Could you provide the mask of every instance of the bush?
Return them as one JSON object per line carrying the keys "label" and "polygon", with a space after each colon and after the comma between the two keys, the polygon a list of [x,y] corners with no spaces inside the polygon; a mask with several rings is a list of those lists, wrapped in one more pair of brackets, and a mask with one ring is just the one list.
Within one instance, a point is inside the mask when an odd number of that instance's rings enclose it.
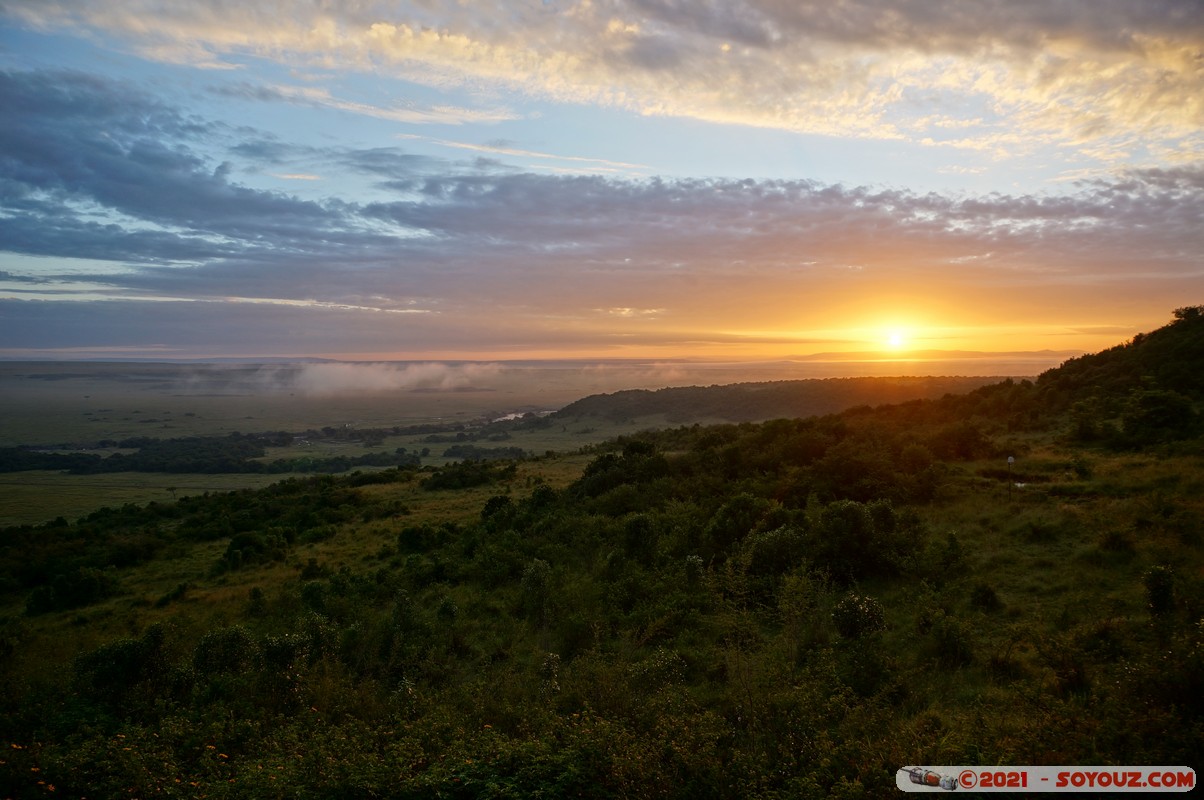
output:
{"label": "bush", "polygon": [[212,675],[242,672],[254,666],[258,658],[258,647],[248,631],[243,626],[233,626],[207,632],[196,645],[193,657],[193,666],[199,675]]}
{"label": "bush", "polygon": [[507,526],[513,519],[517,510],[511,498],[505,495],[498,495],[490,498],[485,504],[481,512],[481,519],[492,529]]}
{"label": "bush", "polygon": [[540,559],[533,559],[523,570],[520,584],[523,609],[531,617],[542,623],[550,596],[551,567],[548,563]]}
{"label": "bush", "polygon": [[1153,566],[1143,574],[1143,579],[1149,612],[1156,617],[1166,616],[1174,609],[1174,575],[1172,570],[1165,566]]}
{"label": "bush", "polygon": [[190,582],[182,582],[173,589],[162,596],[155,602],[155,607],[160,608],[164,607],[175,601],[182,600],[190,589],[192,588]]}
{"label": "bush", "polygon": [[650,517],[645,514],[634,514],[627,519],[624,525],[623,537],[624,549],[628,556],[645,565],[649,565],[654,555],[657,543],[657,532]]}
{"label": "bush", "polygon": [[743,493],[732,498],[717,511],[706,529],[705,538],[712,548],[712,555],[725,556],[728,549],[742,540],[767,516],[774,507],[773,501]]}
{"label": "bush", "polygon": [[318,613],[326,613],[326,602],[328,591],[328,585],[322,580],[313,580],[303,583],[300,593],[302,604],[305,608]]}
{"label": "bush", "polygon": [[30,616],[53,611],[79,608],[99,601],[116,593],[118,586],[117,580],[109,573],[96,568],[80,567],[70,572],[56,576],[49,586],[41,586],[34,590],[28,598],[26,604],[26,613]]}
{"label": "bush", "polygon": [[834,578],[847,583],[861,578],[896,575],[920,543],[920,533],[917,526],[900,518],[888,501],[880,500],[869,503],[844,500],[827,505],[821,513],[813,547],[812,557],[818,566],[828,569]]}
{"label": "bush", "polygon": [[798,529],[791,527],[782,527],[774,530],[755,534],[747,539],[747,550],[749,558],[748,569],[750,574],[759,577],[776,577],[793,569],[802,563],[805,552],[805,544],[803,535]]}
{"label": "bush", "polygon": [[833,622],[839,634],[848,639],[856,639],[884,629],[886,627],[884,610],[880,603],[872,597],[850,592],[834,607],[832,614]]}
{"label": "bush", "polygon": [[939,614],[932,621],[929,633],[935,657],[940,665],[947,668],[955,668],[971,664],[974,659],[974,652],[971,627],[961,620],[946,614]]}
{"label": "bush", "polygon": [[970,604],[974,607],[986,611],[994,611],[1001,608],[1002,604],[994,588],[988,584],[984,583],[980,583],[975,585],[971,591],[970,598]]}
{"label": "bush", "polygon": [[1128,399],[1122,418],[1125,437],[1131,443],[1137,446],[1177,440],[1190,437],[1196,429],[1197,417],[1191,398],[1177,392],[1154,389],[1141,389],[1133,392]]}
{"label": "bush", "polygon": [[75,658],[73,665],[73,675],[76,687],[85,693],[112,700],[118,700],[136,686],[149,680],[165,677],[167,670],[167,661],[164,651],[165,630],[162,625],[155,625],[148,628],[139,639],[124,639],[108,643]]}

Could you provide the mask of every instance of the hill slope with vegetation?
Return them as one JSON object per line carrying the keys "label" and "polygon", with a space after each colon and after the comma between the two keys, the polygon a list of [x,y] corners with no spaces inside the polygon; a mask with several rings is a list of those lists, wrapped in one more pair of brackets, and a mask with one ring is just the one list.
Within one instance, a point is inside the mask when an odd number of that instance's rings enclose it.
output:
{"label": "hill slope with vegetation", "polygon": [[554,420],[594,417],[616,420],[662,416],[674,425],[703,421],[753,422],[779,418],[794,418],[835,413],[855,406],[888,404],[918,399],[938,398],[946,394],[961,394],[1002,379],[988,377],[869,377],[791,380],[706,386],[674,387],[656,390],[636,389],[589,396],[568,405],[552,416]]}
{"label": "hill slope with vegetation", "polygon": [[1193,766],[1204,751],[1204,450],[1199,411],[1204,392],[1178,360],[1196,357],[1204,331],[1200,309],[1181,309],[1168,327],[1025,382],[1005,381],[964,394],[816,417],[672,429],[621,438],[584,454],[291,480],[265,489],[106,510],[77,521],[0,531],[4,602],[0,631],[0,733],[6,740],[0,784],[4,796],[360,797],[880,797],[894,792],[894,771],[907,764],[1136,764]]}

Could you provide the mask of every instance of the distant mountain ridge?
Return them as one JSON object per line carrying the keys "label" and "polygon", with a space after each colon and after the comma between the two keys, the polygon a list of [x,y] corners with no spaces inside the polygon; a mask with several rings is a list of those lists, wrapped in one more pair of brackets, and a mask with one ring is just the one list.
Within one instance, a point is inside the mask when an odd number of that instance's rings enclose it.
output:
{"label": "distant mountain ridge", "polygon": [[568,405],[552,416],[558,419],[596,417],[618,421],[663,414],[669,422],[681,424],[702,421],[754,422],[778,418],[794,418],[835,413],[857,406],[899,403],[911,400],[937,398],[949,394],[964,394],[982,386],[1000,382],[1004,377],[876,377],[809,379],[705,386],[674,387],[655,390],[637,389],[588,396]]}

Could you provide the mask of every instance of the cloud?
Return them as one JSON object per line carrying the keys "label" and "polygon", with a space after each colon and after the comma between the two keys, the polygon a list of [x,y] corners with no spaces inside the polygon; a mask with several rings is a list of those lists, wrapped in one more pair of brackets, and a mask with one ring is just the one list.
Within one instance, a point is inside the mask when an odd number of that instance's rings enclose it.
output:
{"label": "cloud", "polygon": [[649,309],[626,307],[613,307],[615,308],[599,309],[600,313],[626,318],[650,318],[662,315],[666,309]]}
{"label": "cloud", "polygon": [[[10,299],[36,277],[41,296],[75,293],[75,303],[7,302],[0,316],[0,339],[11,347],[155,344],[210,352],[349,353],[523,352],[545,348],[656,346],[750,343],[750,331],[783,330],[776,342],[799,337],[877,296],[918,304],[937,293],[958,293],[947,309],[958,314],[976,298],[1014,314],[1123,297],[1135,287],[1175,308],[1204,275],[1204,168],[1189,165],[1129,170],[1067,186],[1063,194],[948,195],[800,180],[634,179],[489,170],[410,154],[399,148],[302,147],[197,117],[129,86],[72,72],[0,71],[0,106],[23,110],[0,126],[0,242],[4,251],[30,256],[89,259],[95,270],[74,268],[69,275],[3,265]],[[282,174],[310,174],[296,162],[376,179],[376,200],[331,196],[312,200],[240,184],[225,157],[233,152]]]}
{"label": "cloud", "polygon": [[270,164],[275,165],[282,164],[303,155],[313,154],[312,148],[304,148],[281,142],[274,137],[264,135],[251,138],[246,138],[233,144],[229,149],[230,154],[252,160],[260,164]]}
{"label": "cloud", "polygon": [[191,393],[228,392],[262,394],[298,394],[314,397],[327,397],[415,391],[488,391],[502,374],[503,366],[492,363],[473,363],[451,364],[433,362],[413,363],[338,362],[334,363],[264,364],[253,367],[243,365],[232,371],[228,366],[204,366],[182,373],[177,391]]}
{"label": "cloud", "polygon": [[478,144],[439,139],[411,134],[399,134],[397,138],[427,141],[444,147],[497,154],[559,161],[580,165],[598,166],[615,170],[644,171],[651,169],[648,165],[581,156],[568,156],[517,148],[501,142]]}
{"label": "cloud", "polygon": [[277,85],[273,86],[257,85],[243,82],[213,87],[210,91],[221,96],[260,101],[277,101],[332,109],[402,123],[452,125],[493,123],[518,119],[518,115],[506,109],[474,109],[445,105],[421,107],[411,105],[389,108],[334,97],[328,90],[318,87]]}
{"label": "cloud", "polygon": [[[117,35],[146,57],[211,66],[237,66],[247,58],[383,73],[430,85],[506,88],[562,102],[600,104],[639,112],[845,136],[906,139],[987,151],[1004,158],[1045,145],[1105,154],[1123,152],[1131,142],[1173,156],[1202,151],[1204,7],[1194,0],[1064,0],[1058,2],[965,3],[953,0],[903,4],[889,0],[851,0],[842,3],[752,0],[723,3],[684,3],[667,0],[614,0],[602,4],[553,1],[529,6],[467,5],[447,0],[387,9],[371,1],[319,5],[302,0],[234,5],[213,0],[168,6],[153,0],[100,4],[74,0],[9,0],[7,13],[33,27]],[[255,89],[262,94],[412,122],[480,120],[479,112],[459,108],[388,109],[337,99],[309,89]]]}
{"label": "cloud", "polygon": [[385,147],[345,150],[328,153],[330,160],[339,165],[353,170],[359,173],[383,179],[402,182],[414,180],[435,172],[446,171],[446,165],[428,157],[406,153],[399,148]]}
{"label": "cloud", "polygon": [[451,365],[440,363],[425,363],[400,365],[349,363],[305,364],[293,378],[292,383],[298,391],[311,395],[329,395],[374,392],[393,392],[419,389],[443,391],[486,388],[490,379],[496,379],[502,368],[497,364],[474,364]]}
{"label": "cloud", "polygon": [[[200,120],[159,102],[130,86],[72,72],[0,72],[0,105],[22,110],[0,129],[0,180],[3,186],[0,240],[10,252],[150,264],[189,266],[238,259],[245,263],[293,254],[299,258],[324,256],[349,245],[382,247],[392,238],[358,228],[351,206],[338,200],[317,202],[278,192],[253,189],[233,182],[231,164],[212,160],[203,153],[233,135],[225,126]],[[261,157],[278,165],[299,154],[314,157],[317,151],[276,142],[253,132],[229,149],[241,157]],[[364,162],[364,152],[338,151],[335,160]],[[406,157],[392,152],[391,163],[400,165]]]}
{"label": "cloud", "polygon": [[[200,139],[217,133],[216,126],[189,117],[121,84],[107,83],[80,73],[4,72],[0,74],[0,106],[22,109],[0,129],[0,148],[6,155],[2,173],[21,213],[35,217],[55,213],[64,220],[74,215],[78,227],[95,229],[95,224],[82,221],[77,203],[96,203],[110,211],[106,224],[113,224],[113,213],[162,226],[172,226],[193,236],[204,234],[247,238],[269,233],[309,239],[331,219],[331,212],[318,204],[284,195],[247,189],[229,181],[229,164],[209,164],[194,148]],[[254,220],[255,230],[247,228],[247,220]],[[21,201],[39,204],[21,206]]]}

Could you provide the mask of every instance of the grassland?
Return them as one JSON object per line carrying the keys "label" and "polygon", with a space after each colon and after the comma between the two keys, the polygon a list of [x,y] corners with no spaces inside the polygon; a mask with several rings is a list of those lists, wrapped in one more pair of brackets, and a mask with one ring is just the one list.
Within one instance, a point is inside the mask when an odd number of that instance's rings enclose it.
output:
{"label": "grassland", "polygon": [[[111,473],[96,475],[76,475],[44,470],[0,474],[0,526],[42,523],[60,516],[72,521],[103,506],[119,506],[128,503],[169,502],[179,498],[205,493],[260,487],[296,476],[290,473],[266,474],[217,474]],[[518,447],[533,454],[572,453],[615,437],[630,434],[656,426],[657,420],[642,419],[637,421],[613,422],[594,420],[556,425],[545,430],[518,431],[509,439],[494,446]],[[281,458],[324,457],[373,453],[389,453],[400,447],[416,453],[426,449],[430,451],[422,460],[424,464],[436,467],[459,460],[442,456],[448,443],[429,443],[424,435],[386,437],[382,444],[366,447],[358,443],[321,441],[286,448],[269,448],[263,462]]]}
{"label": "grassland", "polygon": [[[572,370],[543,370],[538,383],[527,382],[526,376],[490,375],[488,384],[472,391],[407,389],[308,394],[258,378],[260,366],[219,367],[165,364],[44,364],[0,363],[0,394],[4,413],[0,415],[0,446],[31,445],[84,446],[97,453],[94,443],[137,437],[171,438],[282,430],[299,432],[327,428],[385,428],[425,424],[473,424],[515,413],[552,410],[580,397],[579,392],[599,384],[576,381]],[[0,474],[0,526],[39,523],[61,516],[71,520],[104,506],[166,501],[199,493],[259,487],[290,475],[120,473],[100,475],[69,475],[47,471]],[[539,455],[548,451],[568,452],[658,424],[656,419],[617,422],[594,420],[516,432],[512,441],[501,442]],[[391,436],[374,445],[316,439],[298,447],[271,448],[262,460],[390,453],[401,446],[415,453],[428,449],[424,462],[435,467],[453,460],[442,456],[448,444],[427,442],[424,435]]]}
{"label": "grassland", "polygon": [[159,473],[119,473],[96,475],[73,475],[51,471],[31,471],[0,475],[0,526],[38,524],[60,516],[71,521],[88,514],[103,506],[121,506],[128,503],[143,504],[150,502],[169,503],[179,498],[211,492],[224,492],[247,488],[257,488],[292,476],[284,475],[227,474],[201,475],[190,474],[170,475]]}
{"label": "grassland", "polygon": [[[404,370],[368,365],[237,365],[0,363],[0,447],[23,445],[106,454],[115,450],[97,445],[135,438],[211,437],[264,432],[349,431],[431,425],[474,428],[506,416],[530,412],[547,413],[581,398],[585,392],[662,379],[659,372],[642,368],[532,367],[422,371],[416,379]],[[0,475],[0,525],[40,523],[61,516],[71,520],[106,505],[151,502],[203,492],[262,486],[282,476],[134,473],[74,477],[34,471]],[[608,414],[605,396],[593,404],[605,413],[558,418],[548,426],[526,426],[507,431],[505,440],[475,442],[478,446],[517,448],[534,456],[550,452],[570,453],[626,434],[688,424],[723,423],[723,404],[649,411],[615,405]],[[353,437],[309,436],[294,446],[270,448],[261,461],[389,454],[400,448],[422,456],[423,465],[440,466],[459,459],[443,455],[455,436],[391,435],[364,445]],[[873,384],[843,390],[819,380],[802,395],[826,410],[877,401]],[[882,398],[938,395],[953,386],[974,387],[989,379],[932,379],[904,388],[883,384]],[[674,371],[678,383],[694,378],[781,376],[782,372],[731,367]],[[317,369],[325,384],[306,383],[307,369]],[[402,381],[384,389],[381,382]]]}

